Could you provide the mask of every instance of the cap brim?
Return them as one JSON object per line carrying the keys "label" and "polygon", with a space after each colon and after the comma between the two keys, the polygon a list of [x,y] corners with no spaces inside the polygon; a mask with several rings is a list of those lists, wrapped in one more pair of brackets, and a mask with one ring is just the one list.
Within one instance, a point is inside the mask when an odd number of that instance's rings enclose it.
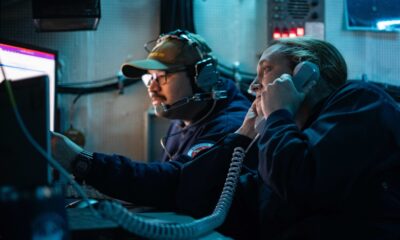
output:
{"label": "cap brim", "polygon": [[133,61],[129,63],[124,63],[126,64],[122,65],[121,72],[122,70],[123,75],[129,78],[135,78],[139,77],[145,73],[149,70],[167,70],[172,68],[170,67],[174,67],[176,66],[167,65],[159,61],[152,59],[144,59],[146,60],[141,60]]}

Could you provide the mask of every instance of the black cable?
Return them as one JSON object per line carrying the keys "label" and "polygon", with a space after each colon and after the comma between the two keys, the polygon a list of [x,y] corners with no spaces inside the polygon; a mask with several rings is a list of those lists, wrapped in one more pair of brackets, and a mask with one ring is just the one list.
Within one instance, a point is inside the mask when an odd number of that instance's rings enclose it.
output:
{"label": "black cable", "polygon": [[111,80],[113,80],[119,77],[117,76],[112,76],[107,78],[91,81],[80,82],[68,83],[64,83],[59,85],[70,87],[82,85],[91,85],[100,83],[109,82]]}
{"label": "black cable", "polygon": [[[117,80],[116,82],[108,84],[100,85],[101,86],[83,87],[78,87],[61,85],[57,85],[57,92],[63,94],[80,94],[80,95],[93,93],[102,92],[119,89],[119,83]],[[138,82],[141,81],[139,78],[128,78],[123,80],[123,84],[124,86],[128,86]]]}
{"label": "black cable", "polygon": [[76,104],[76,103],[83,94],[82,93],[78,93],[80,94],[76,94],[78,95],[74,98],[72,103],[73,105]]}

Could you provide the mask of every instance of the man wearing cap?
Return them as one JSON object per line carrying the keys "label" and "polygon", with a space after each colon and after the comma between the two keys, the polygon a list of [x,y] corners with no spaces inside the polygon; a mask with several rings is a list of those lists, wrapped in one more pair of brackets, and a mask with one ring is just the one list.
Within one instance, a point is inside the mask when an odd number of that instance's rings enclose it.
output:
{"label": "man wearing cap", "polygon": [[[211,148],[228,134],[239,128],[250,105],[249,101],[240,93],[232,81],[219,77],[216,68],[216,59],[211,55],[211,50],[201,37],[195,34],[180,30],[160,36],[146,59],[124,64],[122,68],[122,73],[128,77],[141,77],[148,88],[149,95],[157,116],[167,118],[172,120],[168,131],[162,141],[164,152],[159,162],[147,164],[139,161],[133,161],[123,156],[88,152],[82,149],[64,136],[54,133],[52,139],[52,155],[68,170],[78,178],[82,179],[102,192],[116,198],[134,203],[171,210],[177,209],[176,196],[182,167],[195,161],[202,153]],[[213,168],[212,160],[206,168],[199,168],[198,172],[206,172]],[[202,181],[202,178],[194,180]]]}

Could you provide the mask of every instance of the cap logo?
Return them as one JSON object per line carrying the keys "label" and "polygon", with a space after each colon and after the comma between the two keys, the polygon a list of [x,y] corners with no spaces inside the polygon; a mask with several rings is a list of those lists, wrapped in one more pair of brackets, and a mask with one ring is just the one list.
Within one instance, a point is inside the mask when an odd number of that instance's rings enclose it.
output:
{"label": "cap logo", "polygon": [[165,57],[165,53],[159,52],[151,52],[149,55],[149,57],[153,57],[164,58]]}

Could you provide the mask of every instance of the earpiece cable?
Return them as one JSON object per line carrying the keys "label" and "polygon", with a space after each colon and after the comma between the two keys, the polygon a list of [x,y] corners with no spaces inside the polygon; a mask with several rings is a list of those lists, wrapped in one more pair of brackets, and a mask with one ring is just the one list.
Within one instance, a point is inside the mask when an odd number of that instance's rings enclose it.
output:
{"label": "earpiece cable", "polygon": [[195,122],[182,128],[182,129],[174,133],[172,133],[168,135],[161,138],[160,141],[161,146],[169,158],[171,160],[173,157],[170,153],[166,147],[166,142],[168,138],[179,134],[187,130],[196,126],[209,117],[215,108],[216,106],[217,100],[213,100],[213,104],[209,111],[201,118]]}

